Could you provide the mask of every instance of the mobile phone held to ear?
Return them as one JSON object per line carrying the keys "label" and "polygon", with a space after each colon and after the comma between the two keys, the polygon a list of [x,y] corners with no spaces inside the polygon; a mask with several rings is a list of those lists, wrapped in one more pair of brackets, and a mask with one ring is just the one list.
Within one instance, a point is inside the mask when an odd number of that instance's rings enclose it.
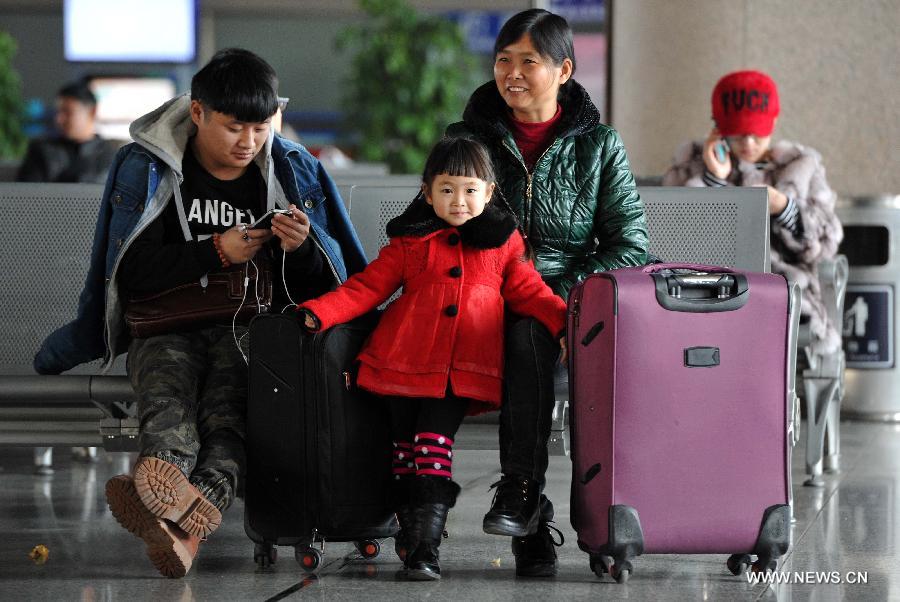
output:
{"label": "mobile phone held to ear", "polygon": [[729,150],[730,150],[727,143],[724,139],[720,139],[715,145],[715,155],[718,162],[724,164],[728,156]]}
{"label": "mobile phone held to ear", "polygon": [[289,217],[292,215],[292,211],[288,209],[272,209],[267,212],[258,219],[249,225],[246,229],[271,229],[273,217],[278,214],[285,215]]}

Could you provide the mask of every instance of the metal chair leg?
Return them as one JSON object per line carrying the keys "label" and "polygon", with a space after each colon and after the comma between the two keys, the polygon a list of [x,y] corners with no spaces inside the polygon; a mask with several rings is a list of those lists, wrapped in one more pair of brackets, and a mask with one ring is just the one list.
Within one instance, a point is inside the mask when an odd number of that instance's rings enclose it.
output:
{"label": "metal chair leg", "polygon": [[48,476],[54,474],[53,463],[53,447],[36,447],[34,450],[34,473],[37,475]]}
{"label": "metal chair leg", "polygon": [[838,384],[838,379],[805,377],[804,384],[807,412],[806,472],[809,477],[803,484],[807,486],[818,487],[825,486],[822,477],[826,425],[830,408],[836,393]]}
{"label": "metal chair leg", "polygon": [[826,421],[825,442],[824,440],[826,450],[824,455],[823,462],[824,469],[826,473],[833,474],[840,472],[839,460],[840,450],[840,391],[836,390],[833,398],[829,404]]}

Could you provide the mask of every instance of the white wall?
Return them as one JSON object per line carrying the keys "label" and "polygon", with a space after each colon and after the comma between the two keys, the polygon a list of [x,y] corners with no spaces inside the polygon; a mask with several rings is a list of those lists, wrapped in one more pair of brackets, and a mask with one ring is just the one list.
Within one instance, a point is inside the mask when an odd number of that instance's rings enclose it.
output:
{"label": "white wall", "polygon": [[636,175],[662,174],[669,165],[674,148],[687,139],[704,137],[711,126],[710,93],[719,77],[730,71],[753,67],[768,72],[780,86],[781,116],[774,136],[795,140],[818,149],[823,155],[830,183],[839,193],[855,195],[873,192],[900,193],[900,171],[897,158],[900,147],[900,33],[900,0],[616,0],[613,7],[612,76],[612,121],[623,137]]}

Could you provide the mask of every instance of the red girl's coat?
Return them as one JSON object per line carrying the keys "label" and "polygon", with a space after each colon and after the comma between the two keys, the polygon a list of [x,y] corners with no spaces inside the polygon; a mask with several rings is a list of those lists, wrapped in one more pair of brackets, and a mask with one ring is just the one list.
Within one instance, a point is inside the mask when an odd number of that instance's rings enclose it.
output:
{"label": "red girl's coat", "polygon": [[457,228],[448,227],[422,236],[401,236],[393,238],[374,261],[334,291],[301,305],[319,319],[322,329],[350,320],[377,307],[402,286],[404,293],[385,310],[378,326],[360,353],[359,386],[377,394],[416,397],[443,398],[449,382],[455,395],[479,401],[470,407],[470,414],[498,408],[500,404],[504,361],[504,304],[517,314],[537,318],[555,335],[564,330],[566,305],[543,281],[531,262],[524,259],[524,241],[515,230],[503,244],[493,248],[476,248],[462,244]]}

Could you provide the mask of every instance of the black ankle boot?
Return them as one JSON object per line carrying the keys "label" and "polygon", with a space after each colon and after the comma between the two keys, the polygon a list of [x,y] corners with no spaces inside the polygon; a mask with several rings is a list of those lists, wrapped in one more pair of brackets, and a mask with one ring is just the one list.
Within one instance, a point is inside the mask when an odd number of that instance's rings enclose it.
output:
{"label": "black ankle boot", "polygon": [[441,543],[449,510],[454,504],[460,488],[456,483],[442,478],[426,477],[416,477],[413,493],[413,516],[414,530],[418,536],[418,541],[407,557],[406,564],[407,570],[406,577],[411,580],[436,580],[441,578],[438,549]]}
{"label": "black ankle boot", "polygon": [[391,494],[391,504],[395,511],[400,526],[400,530],[395,537],[395,551],[399,559],[405,563],[409,551],[414,548],[418,540],[418,535],[415,531],[415,525],[413,517],[412,496],[411,488],[414,476],[402,476],[401,478],[392,481]]}
{"label": "black ankle boot", "polygon": [[[550,524],[554,515],[552,503],[542,494],[540,498],[540,520],[537,530],[534,534],[523,537],[513,537],[512,542],[512,551],[514,555],[516,564],[516,575],[522,577],[554,577],[557,572],[557,554],[555,548],[563,545],[564,537],[558,529]],[[556,532],[559,537],[559,542],[555,541],[551,530]]]}
{"label": "black ankle boot", "polygon": [[540,484],[530,478],[512,475],[504,475],[501,480],[491,486],[497,489],[490,511],[485,515],[483,522],[483,530],[490,534],[523,537],[535,532],[538,526],[540,511]]}

